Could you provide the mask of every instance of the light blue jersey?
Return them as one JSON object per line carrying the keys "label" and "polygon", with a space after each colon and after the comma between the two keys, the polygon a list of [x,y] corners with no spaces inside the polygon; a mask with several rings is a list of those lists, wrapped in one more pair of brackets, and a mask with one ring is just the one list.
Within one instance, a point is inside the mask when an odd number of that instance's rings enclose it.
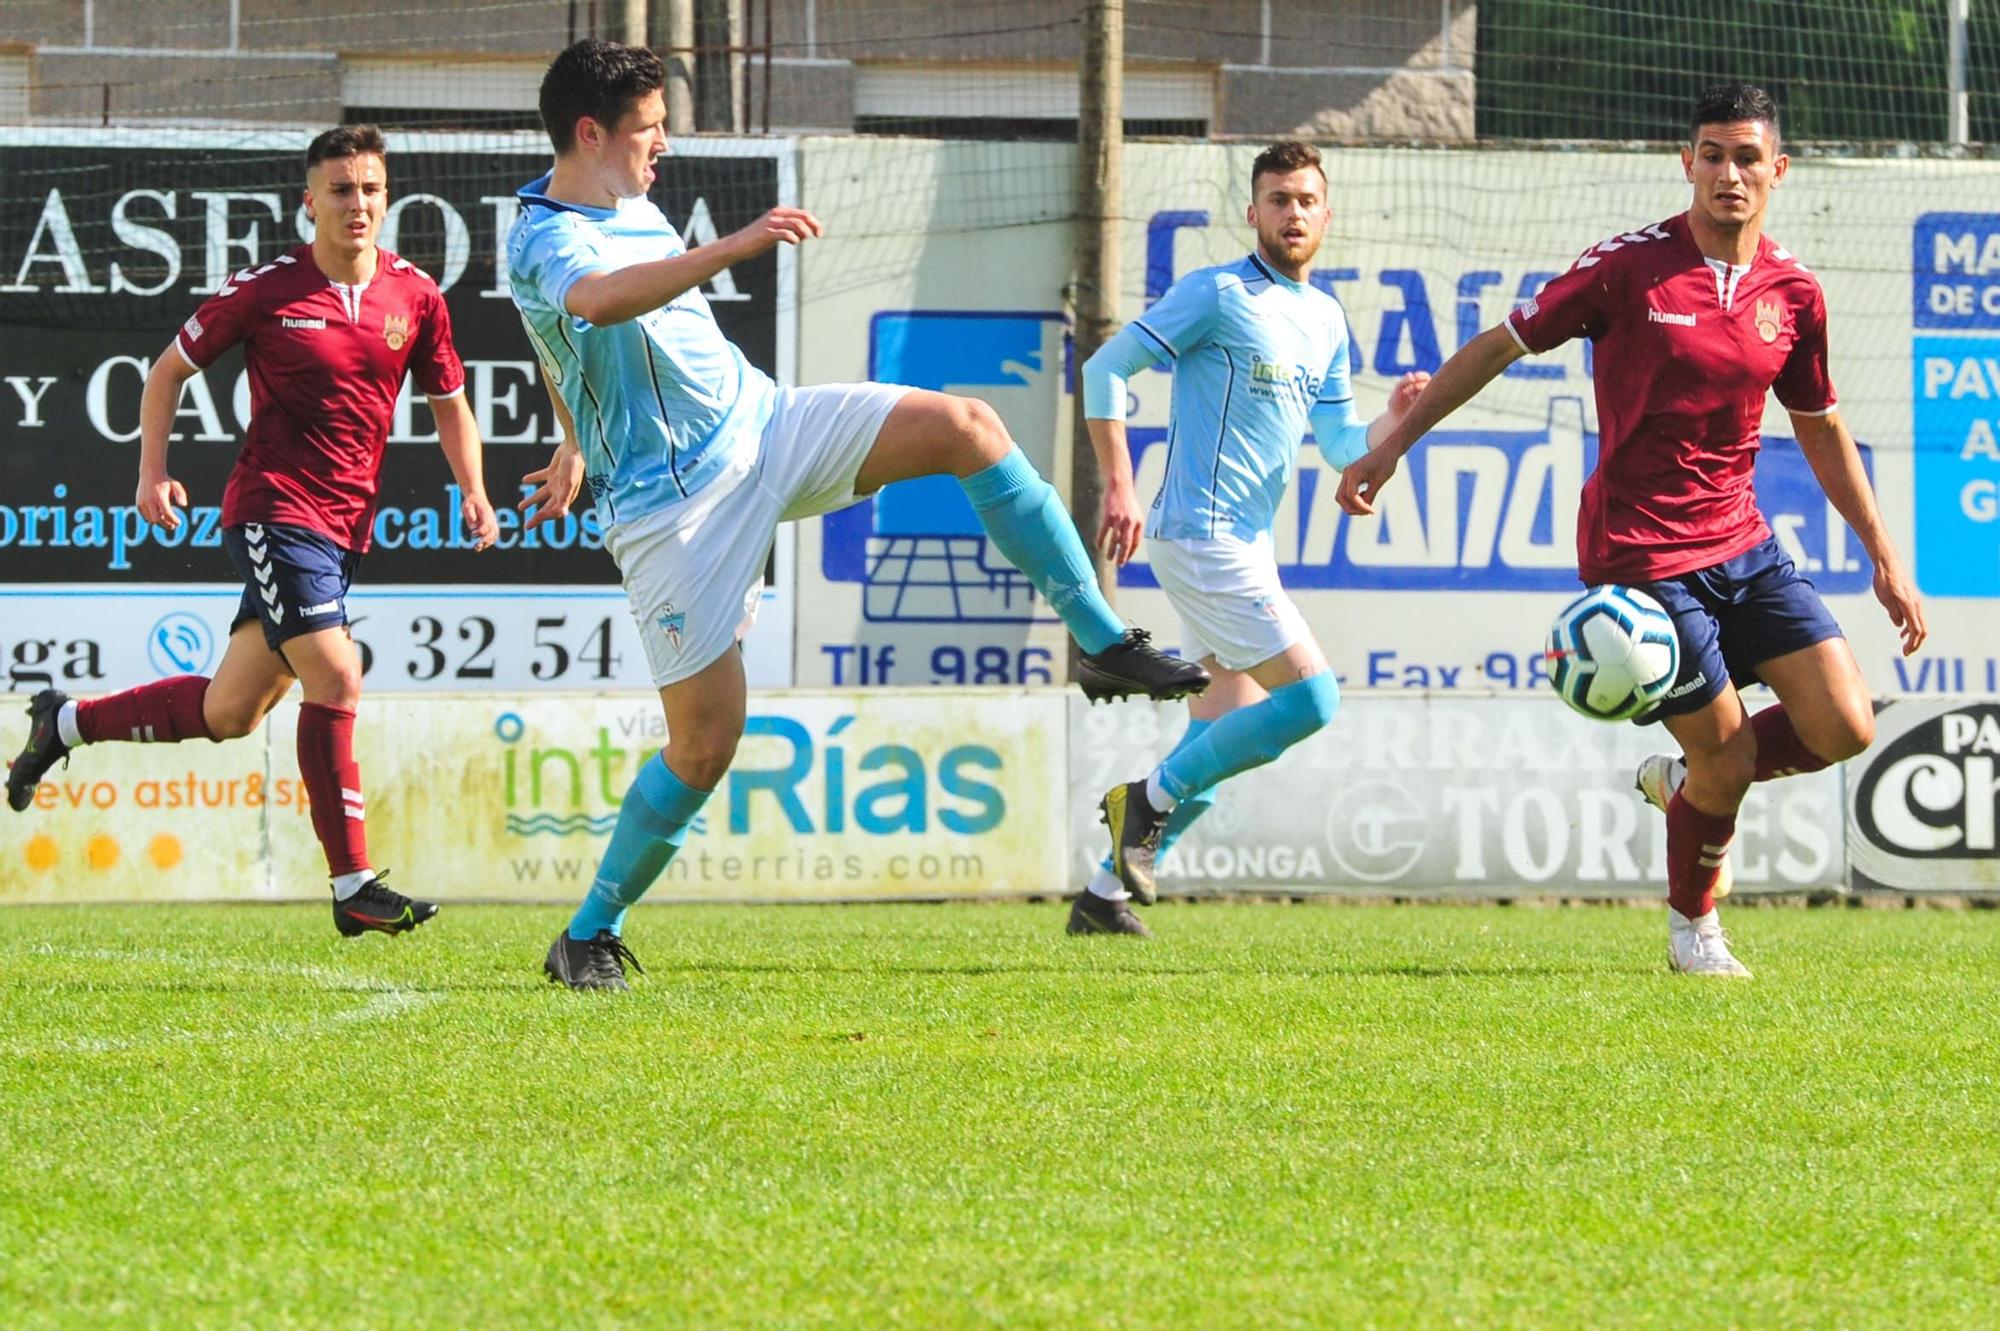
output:
{"label": "light blue jersey", "polygon": [[567,312],[566,297],[579,278],[686,253],[684,241],[650,198],[625,200],[615,210],[586,207],[548,198],[548,174],[519,190],[522,208],[507,240],[511,291],[535,350],[576,425],[593,499],[606,526],[654,513],[694,494],[720,474],[741,450],[754,448],[775,404],[776,386],[722,334],[700,290],[691,288],[663,307],[621,324],[598,327]]}
{"label": "light blue jersey", "polygon": [[1227,534],[1250,540],[1271,528],[1300,446],[1310,427],[1332,465],[1343,465],[1366,448],[1366,426],[1356,422],[1349,373],[1350,335],[1339,301],[1317,288],[1290,281],[1253,254],[1232,263],[1190,272],[1095,356],[1085,368],[1087,416],[1123,419],[1123,376],[1137,356],[1171,366],[1173,381],[1166,475],[1147,524],[1147,535],[1168,539],[1202,539]]}

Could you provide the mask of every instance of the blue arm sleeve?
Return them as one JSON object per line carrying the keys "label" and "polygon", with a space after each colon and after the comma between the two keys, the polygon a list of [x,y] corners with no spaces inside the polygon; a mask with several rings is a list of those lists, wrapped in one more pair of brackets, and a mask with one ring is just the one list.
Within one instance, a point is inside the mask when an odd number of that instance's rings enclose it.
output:
{"label": "blue arm sleeve", "polygon": [[1342,333],[1309,415],[1316,444],[1328,465],[1337,471],[1368,451],[1368,424],[1359,420],[1355,409],[1350,380],[1349,362],[1351,338],[1343,325]]}
{"label": "blue arm sleeve", "polygon": [[1124,420],[1126,416],[1127,380],[1131,375],[1158,363],[1163,355],[1128,324],[1086,361],[1081,371],[1086,419]]}
{"label": "blue arm sleeve", "polygon": [[1316,444],[1327,464],[1338,471],[1368,451],[1368,422],[1359,420],[1351,397],[1339,403],[1320,402],[1311,409],[1310,418]]}

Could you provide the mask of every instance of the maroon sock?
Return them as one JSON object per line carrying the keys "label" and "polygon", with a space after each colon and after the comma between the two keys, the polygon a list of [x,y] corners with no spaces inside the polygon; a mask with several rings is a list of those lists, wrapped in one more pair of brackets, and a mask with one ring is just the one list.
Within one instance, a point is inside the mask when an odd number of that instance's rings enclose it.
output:
{"label": "maroon sock", "polygon": [[1818,771],[1830,766],[1827,761],[1811,751],[1799,737],[1782,704],[1756,712],[1751,722],[1757,741],[1757,752],[1755,780],[1760,782],[1782,777]]}
{"label": "maroon sock", "polygon": [[105,741],[172,742],[194,738],[212,738],[203,717],[203,699],[211,681],[208,676],[186,675],[155,682],[95,700],[79,701],[75,718],[78,731],[86,744]]}
{"label": "maroon sock", "polygon": [[1716,816],[1696,808],[1678,791],[1669,803],[1666,813],[1668,901],[1677,912],[1691,920],[1707,914],[1713,907],[1713,890],[1735,830],[1736,815]]}
{"label": "maroon sock", "polygon": [[327,857],[330,875],[339,875],[368,869],[363,804],[359,770],[351,752],[355,712],[308,702],[301,705],[297,734],[297,754],[302,777],[307,790],[313,826]]}

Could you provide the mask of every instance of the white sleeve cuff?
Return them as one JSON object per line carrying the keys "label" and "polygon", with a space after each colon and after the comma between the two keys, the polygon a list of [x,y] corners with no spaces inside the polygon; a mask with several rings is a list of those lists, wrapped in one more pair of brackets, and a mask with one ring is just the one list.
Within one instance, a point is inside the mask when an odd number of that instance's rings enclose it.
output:
{"label": "white sleeve cuff", "polygon": [[1502,324],[1510,336],[1524,354],[1536,354],[1528,346],[1515,325],[1511,315],[1503,319]]}

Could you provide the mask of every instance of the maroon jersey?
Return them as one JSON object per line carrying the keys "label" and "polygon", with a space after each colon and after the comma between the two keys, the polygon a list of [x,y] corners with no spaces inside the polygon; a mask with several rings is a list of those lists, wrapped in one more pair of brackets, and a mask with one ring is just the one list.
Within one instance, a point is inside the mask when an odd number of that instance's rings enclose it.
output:
{"label": "maroon jersey", "polygon": [[1583,488],[1578,527],[1578,571],[1587,583],[1653,581],[1712,566],[1746,551],[1771,535],[1753,494],[1753,475],[1767,390],[1794,413],[1826,414],[1837,400],[1828,374],[1825,301],[1816,278],[1788,252],[1764,236],[1748,269],[1714,264],[1699,252],[1684,215],[1603,241],[1504,322],[1523,349],[1540,353],[1578,336],[1592,339],[1600,438],[1597,467]]}
{"label": "maroon jersey", "polygon": [[426,396],[447,397],[464,390],[464,372],[453,345],[448,310],[433,280],[419,269],[388,251],[380,251],[374,279],[354,287],[331,282],[314,263],[310,246],[302,246],[270,263],[236,273],[182,326],[176,344],[192,366],[205,369],[233,344],[244,342],[251,392],[251,422],[224,493],[223,524],[282,523],[309,527],[355,553],[368,547],[381,464],[397,397],[407,372]]}

